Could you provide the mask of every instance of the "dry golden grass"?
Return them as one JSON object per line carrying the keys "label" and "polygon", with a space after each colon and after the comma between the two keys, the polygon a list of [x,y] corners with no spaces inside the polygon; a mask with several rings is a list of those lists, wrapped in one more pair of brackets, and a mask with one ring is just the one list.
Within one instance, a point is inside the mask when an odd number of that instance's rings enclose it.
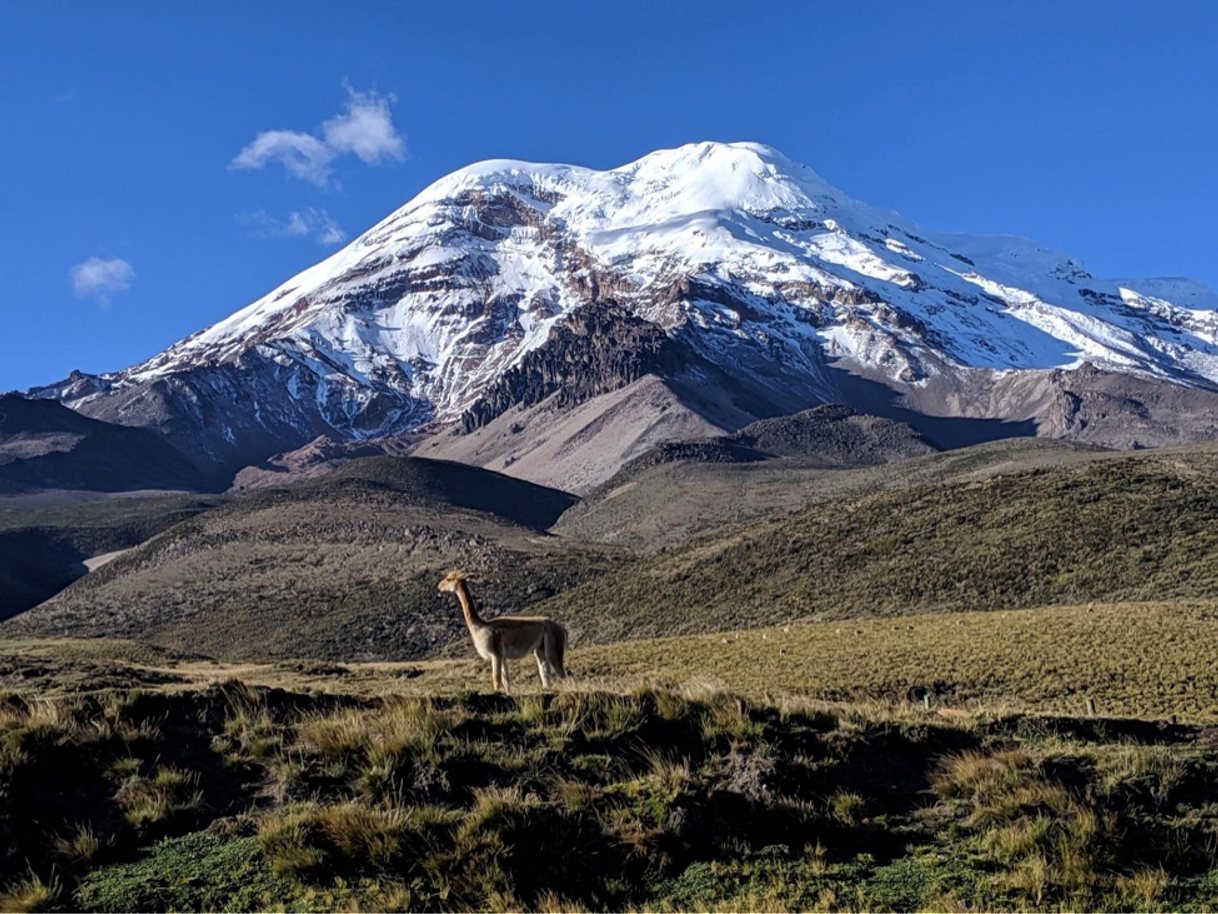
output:
{"label": "dry golden grass", "polygon": [[[1089,714],[1089,703],[1097,715],[1205,721],[1218,719],[1218,604],[1199,602],[1104,604],[979,613],[959,613],[791,626],[625,643],[572,650],[567,660],[572,677],[559,683],[559,692],[594,689],[627,693],[639,687],[660,686],[676,695],[696,696],[724,691],[777,701],[787,697],[833,702],[905,704],[912,688],[928,689],[933,708]],[[419,751],[446,725],[444,714],[427,710],[427,695],[456,695],[484,686],[484,663],[473,660],[333,664],[299,663],[229,664],[175,658],[124,642],[0,640],[0,665],[35,670],[39,675],[14,681],[18,693],[40,695],[73,694],[101,687],[159,684],[160,689],[189,689],[238,677],[249,684],[358,696],[416,696],[393,711],[379,739],[413,741]],[[517,661],[513,678],[525,712],[541,690],[534,666]],[[599,709],[600,725],[610,732],[631,727],[629,704],[615,710]],[[231,737],[247,747],[266,737],[256,720],[241,720]],[[341,722],[326,722],[336,732],[313,735],[342,745]]]}

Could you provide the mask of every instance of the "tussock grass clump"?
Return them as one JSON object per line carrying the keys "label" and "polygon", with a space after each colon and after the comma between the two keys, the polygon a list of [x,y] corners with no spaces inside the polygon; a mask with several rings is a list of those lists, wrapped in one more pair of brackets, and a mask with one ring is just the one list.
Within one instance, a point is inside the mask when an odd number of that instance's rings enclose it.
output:
{"label": "tussock grass clump", "polygon": [[55,839],[55,849],[68,863],[87,866],[97,862],[106,844],[95,832],[91,825],[84,823],[79,823],[66,835]]}
{"label": "tussock grass clump", "polygon": [[579,814],[592,809],[602,792],[597,786],[578,779],[559,776],[553,780],[553,793],[556,800],[565,811],[571,814]]}
{"label": "tussock grass clump", "polygon": [[258,841],[276,873],[283,875],[302,876],[319,869],[325,861],[325,851],[315,843],[317,834],[315,809],[309,808],[290,810],[281,815],[264,819],[258,830]]}
{"label": "tussock grass clump", "polygon": [[474,789],[472,805],[461,824],[458,834],[458,840],[467,840],[478,833],[495,832],[511,825],[530,810],[537,807],[538,799],[532,795],[526,795],[517,787],[488,787]]}
{"label": "tussock grass clump", "polygon": [[1038,906],[1049,900],[1066,903],[1093,896],[1116,876],[1111,871],[1119,838],[1115,811],[1096,806],[1087,794],[1074,790],[1050,773],[1050,761],[1026,750],[1009,748],[992,751],[971,751],[946,759],[935,781],[936,790],[942,797],[955,798],[965,814],[961,822],[975,835],[975,844],[1005,867],[994,879],[997,885],[1021,891]]}
{"label": "tussock grass clump", "polygon": [[24,912],[41,912],[51,910],[59,900],[62,889],[60,880],[53,876],[45,881],[32,871],[16,880],[0,893],[0,910],[14,914],[24,914]]}
{"label": "tussock grass clump", "polygon": [[244,758],[260,762],[269,760],[278,754],[283,742],[282,728],[277,725],[265,703],[243,686],[238,685],[228,689],[228,704],[224,727],[224,734],[213,740],[213,749],[226,754],[230,761],[238,761]]}
{"label": "tussock grass clump", "polygon": [[127,821],[137,829],[145,829],[166,824],[178,817],[197,812],[201,807],[203,799],[202,791],[198,788],[199,778],[197,773],[184,771],[171,767],[159,767],[150,777],[132,776],[123,783],[114,797],[125,810]]}
{"label": "tussock grass clump", "polygon": [[434,747],[438,736],[451,729],[460,721],[461,712],[456,708],[438,709],[427,699],[404,699],[391,702],[372,713],[360,709],[306,717],[297,725],[298,747],[329,761],[347,763],[359,760],[376,763],[405,756],[426,757]]}
{"label": "tussock grass clump", "polygon": [[859,824],[866,806],[866,800],[857,793],[846,791],[840,791],[831,796],[829,804],[834,818],[844,825],[851,826]]}
{"label": "tussock grass clump", "polygon": [[1093,754],[1094,762],[1101,779],[1102,788],[1109,793],[1120,793],[1131,797],[1140,795],[1159,805],[1165,804],[1173,791],[1186,776],[1187,767],[1179,752],[1173,752],[1169,747],[1150,745],[1125,744],[1105,747]]}
{"label": "tussock grass clump", "polygon": [[355,801],[328,805],[313,803],[298,804],[260,821],[257,834],[258,841],[276,873],[306,878],[328,871],[366,870],[381,871],[401,866],[420,855],[435,835],[453,826],[460,817],[459,812],[429,805],[410,808],[375,806]]}
{"label": "tussock grass clump", "polygon": [[132,756],[124,756],[116,759],[106,767],[107,775],[116,780],[124,780],[138,775],[143,765],[142,759]]}
{"label": "tussock grass clump", "polygon": [[1145,911],[1158,909],[1171,887],[1171,876],[1160,866],[1138,868],[1132,875],[1119,877],[1117,881],[1117,888],[1120,895],[1131,903],[1130,907]]}

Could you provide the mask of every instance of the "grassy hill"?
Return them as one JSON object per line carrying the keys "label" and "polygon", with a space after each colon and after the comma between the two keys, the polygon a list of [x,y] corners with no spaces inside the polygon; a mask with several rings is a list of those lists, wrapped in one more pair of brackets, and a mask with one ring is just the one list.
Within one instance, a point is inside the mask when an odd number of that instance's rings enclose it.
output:
{"label": "grassy hill", "polygon": [[[709,459],[693,445],[678,443],[657,448],[623,470],[563,514],[552,529],[556,534],[579,541],[619,545],[646,551],[679,545],[694,537],[710,535],[731,526],[770,517],[816,503],[919,484],[975,479],[1027,469],[1075,464],[1116,455],[1113,451],[1050,439],[1020,438],[1001,440],[952,451],[912,457],[878,466],[871,460],[860,466],[842,466],[818,457],[779,458],[727,461]],[[674,451],[681,459],[663,460]]]}
{"label": "grassy hill", "polygon": [[452,566],[473,572],[475,595],[491,615],[535,606],[569,624],[574,643],[584,645],[815,621],[1105,602],[1208,600],[1218,595],[1218,570],[1210,559],[1218,545],[1218,449],[1207,447],[1124,455],[993,445],[888,465],[906,484],[859,493],[864,477],[826,482],[819,493],[849,493],[643,556],[548,534],[539,529],[561,515],[556,531],[577,511],[570,496],[476,468],[405,458],[369,458],[310,482],[241,498],[180,524],[79,581],[51,601],[4,626],[8,634],[123,637],[225,659],[310,658],[341,661],[415,659],[462,648],[464,633],[454,603],[436,592],[436,579]]}
{"label": "grassy hill", "polygon": [[436,582],[450,567],[469,567],[485,582],[480,596],[494,612],[532,604],[615,565],[603,550],[572,548],[541,530],[573,501],[571,496],[478,468],[412,458],[383,457],[354,461],[331,475],[289,488],[265,490],[227,504],[178,525],[94,572],[41,606],[8,622],[5,632],[84,636],[131,637],[151,644],[229,658],[305,656],[346,660],[419,657],[458,637],[463,630],[459,611],[450,597],[437,594]]}
{"label": "grassy hill", "polygon": [[[819,623],[575,647],[567,656],[572,688],[622,691],[644,686],[678,690],[719,688],[757,700],[788,696],[821,701],[899,704],[928,693],[931,706],[1077,715],[1088,711],[1088,699],[1099,714],[1218,723],[1218,603],[1182,602],[1051,607],[999,612],[926,614],[904,618]],[[0,640],[0,679],[21,695],[59,695],[118,688],[149,687],[190,689],[235,676],[259,686],[341,695],[459,695],[487,685],[487,663],[475,657],[467,638],[456,644],[455,659],[337,663],[298,659],[226,662],[113,639],[14,639]],[[523,694],[534,694],[541,687],[531,660],[512,663],[514,687]]]}
{"label": "grassy hill", "polygon": [[1218,548],[1218,450],[1207,448],[1147,453],[991,476],[973,481],[921,484],[818,504],[658,552],[552,599],[542,609],[568,621],[583,643],[717,631],[793,621],[885,617],[946,610],[986,610],[1107,600],[1140,601],[1214,597],[1218,592],[1218,567],[1212,558]]}
{"label": "grassy hill", "polygon": [[81,493],[47,493],[0,498],[0,620],[39,604],[85,573],[84,560],[98,555],[130,548],[175,524],[224,502],[222,496],[140,493],[105,496]]}

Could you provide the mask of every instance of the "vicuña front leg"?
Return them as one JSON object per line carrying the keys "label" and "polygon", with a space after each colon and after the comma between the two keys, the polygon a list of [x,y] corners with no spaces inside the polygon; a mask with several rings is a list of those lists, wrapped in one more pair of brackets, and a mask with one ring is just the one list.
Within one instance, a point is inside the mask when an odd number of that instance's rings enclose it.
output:
{"label": "vicu\u00f1a front leg", "polygon": [[500,660],[500,676],[504,694],[511,695],[511,683],[507,660],[504,658]]}
{"label": "vicu\u00f1a front leg", "polygon": [[501,684],[501,660],[497,657],[491,657],[492,692],[500,692]]}

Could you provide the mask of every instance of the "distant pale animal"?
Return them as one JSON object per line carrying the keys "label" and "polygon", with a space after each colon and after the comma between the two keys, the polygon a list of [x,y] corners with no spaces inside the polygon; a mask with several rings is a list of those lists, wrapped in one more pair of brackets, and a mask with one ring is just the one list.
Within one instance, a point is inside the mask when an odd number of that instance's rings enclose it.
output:
{"label": "distant pale animal", "polygon": [[567,630],[559,623],[544,617],[501,616],[488,621],[479,615],[469,591],[466,572],[453,571],[440,581],[439,590],[456,594],[477,653],[491,662],[493,689],[510,695],[510,679],[507,660],[523,658],[531,653],[535,656],[543,686],[549,688],[555,678],[565,678],[564,655],[567,643]]}

